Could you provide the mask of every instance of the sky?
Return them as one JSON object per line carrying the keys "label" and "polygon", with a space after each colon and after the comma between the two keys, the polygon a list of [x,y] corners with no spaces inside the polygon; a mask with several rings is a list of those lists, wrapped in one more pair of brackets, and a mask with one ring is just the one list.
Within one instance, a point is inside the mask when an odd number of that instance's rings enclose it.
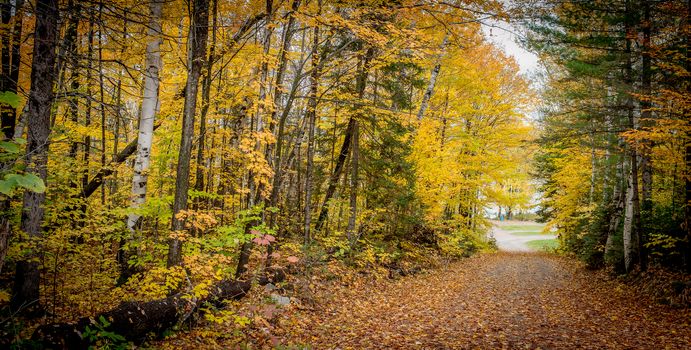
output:
{"label": "sky", "polygon": [[503,49],[508,55],[513,56],[519,65],[521,73],[529,78],[540,70],[539,59],[537,55],[522,48],[516,41],[515,29],[509,23],[501,21],[490,21],[492,22],[483,23],[482,28],[483,32],[489,41],[493,42],[497,46]]}
{"label": "sky", "polygon": [[[544,82],[544,68],[541,66],[539,57],[534,53],[522,48],[517,42],[517,36],[520,31],[507,22],[495,20],[489,20],[482,23],[482,31],[487,39],[501,49],[508,55],[513,57],[519,65],[520,72],[529,82],[533,89],[539,91],[543,88]],[[536,108],[527,113],[528,118],[533,121],[538,119],[538,109]]]}

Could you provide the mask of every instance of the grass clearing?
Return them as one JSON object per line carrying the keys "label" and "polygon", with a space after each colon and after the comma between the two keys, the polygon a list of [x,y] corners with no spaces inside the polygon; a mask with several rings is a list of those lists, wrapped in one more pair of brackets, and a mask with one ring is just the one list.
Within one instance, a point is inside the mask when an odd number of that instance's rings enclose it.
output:
{"label": "grass clearing", "polygon": [[539,240],[534,240],[526,242],[526,245],[530,248],[537,251],[544,251],[551,250],[555,249],[559,247],[559,242],[555,239],[543,239]]}
{"label": "grass clearing", "polygon": [[510,231],[528,232],[531,231],[537,232],[541,232],[544,227],[544,225],[542,225],[538,224],[538,225],[533,224],[531,225],[500,225],[500,226],[503,230]]}
{"label": "grass clearing", "polygon": [[539,230],[537,231],[515,231],[509,232],[511,235],[516,236],[543,236],[542,232]]}

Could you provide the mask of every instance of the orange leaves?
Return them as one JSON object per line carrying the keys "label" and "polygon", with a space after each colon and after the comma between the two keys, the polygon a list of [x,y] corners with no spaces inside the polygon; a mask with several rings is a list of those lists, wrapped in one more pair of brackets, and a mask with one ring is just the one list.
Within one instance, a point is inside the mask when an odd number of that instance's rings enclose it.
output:
{"label": "orange leaves", "polygon": [[370,281],[362,277],[344,286],[316,285],[321,300],[313,311],[294,311],[279,317],[277,333],[281,344],[306,344],[319,349],[404,348],[416,349],[451,348],[684,348],[691,345],[689,322],[684,313],[658,306],[645,307],[640,301],[631,299],[631,293],[617,293],[618,284],[606,282],[562,259],[542,255],[497,254],[479,256],[431,273],[398,280]]}
{"label": "orange leaves", "polygon": [[269,234],[264,234],[266,235],[264,235],[260,234],[251,241],[255,243],[262,246],[267,246],[276,241],[275,237]]}

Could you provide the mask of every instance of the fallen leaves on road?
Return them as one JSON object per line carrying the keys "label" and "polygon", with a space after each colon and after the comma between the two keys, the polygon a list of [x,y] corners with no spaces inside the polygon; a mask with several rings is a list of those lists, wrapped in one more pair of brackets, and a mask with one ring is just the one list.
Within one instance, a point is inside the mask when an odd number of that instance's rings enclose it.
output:
{"label": "fallen leaves on road", "polygon": [[691,348],[691,319],[689,310],[676,310],[635,298],[633,293],[617,283],[605,281],[580,268],[573,262],[549,255],[500,253],[481,255],[433,272],[393,281],[389,280],[372,281],[364,279],[351,285],[317,291],[320,300],[313,309],[298,309],[280,316],[274,334],[283,345],[310,345],[314,349],[497,349],[573,348],[594,349],[676,349]]}

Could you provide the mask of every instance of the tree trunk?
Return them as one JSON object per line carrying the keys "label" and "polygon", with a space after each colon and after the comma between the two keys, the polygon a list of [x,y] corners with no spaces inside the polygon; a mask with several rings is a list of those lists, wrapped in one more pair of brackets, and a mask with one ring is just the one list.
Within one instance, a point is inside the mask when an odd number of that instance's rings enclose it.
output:
{"label": "tree trunk", "polygon": [[[254,121],[254,132],[257,137],[264,129],[263,116],[266,110],[265,102],[266,98],[268,75],[268,65],[267,58],[270,52],[272,31],[271,24],[273,20],[273,0],[266,0],[266,23],[264,27],[263,48],[263,58],[260,67],[259,98],[257,105],[257,110]],[[255,184],[254,173],[251,169],[247,175],[249,191],[247,195],[247,209],[251,209],[258,203],[262,196],[262,186]],[[252,242],[243,242],[241,246],[235,277],[241,279],[247,270],[247,266],[251,254]],[[250,228],[256,225],[257,221],[253,220],[246,223],[244,228],[247,235],[250,231]],[[258,138],[255,143],[254,151],[259,153],[261,149],[261,143]]]}
{"label": "tree trunk", "polygon": [[[106,166],[106,150],[107,146],[106,133],[107,124],[106,119],[105,94],[103,60],[103,35],[98,35],[98,62],[99,84],[100,107],[101,123],[100,127],[101,133],[100,167],[102,168]],[[103,9],[104,7],[103,0],[99,0],[99,16],[98,20],[99,26],[99,33],[104,33]],[[101,189],[101,204],[105,207],[106,197],[105,185]]]}
{"label": "tree trunk", "polygon": [[[129,213],[127,219],[127,228],[129,232],[129,243],[137,241],[138,222],[141,216],[135,210],[145,203],[147,190],[148,174],[156,113],[158,104],[159,80],[159,72],[161,68],[161,60],[160,49],[162,29],[161,18],[163,0],[150,0],[149,5],[150,15],[148,29],[149,40],[146,49],[146,58],[144,74],[144,86],[139,125],[136,156],[134,164],[132,186],[130,202],[130,208],[133,212]],[[129,259],[136,254],[136,250],[121,246],[119,262],[121,275],[119,280],[124,281],[135,272],[129,264]]]}
{"label": "tree trunk", "polygon": [[[27,170],[36,174],[45,182],[47,177],[48,145],[52,104],[54,99],[53,90],[53,83],[55,75],[55,68],[59,10],[57,0],[37,0],[35,7],[36,24],[35,28],[33,58],[31,74],[31,88],[29,96],[27,116],[28,130],[26,158],[28,166]],[[14,286],[11,303],[14,310],[36,305],[39,301],[40,273],[37,258],[40,252],[40,247],[36,247],[33,251],[17,263]],[[24,195],[21,228],[31,239],[39,239],[42,235],[42,225],[44,217],[44,211],[45,193],[26,191]]]}
{"label": "tree trunk", "polygon": [[[341,175],[345,161],[350,151],[353,141],[353,136],[356,130],[357,125],[357,121],[355,117],[351,115],[346,129],[342,146],[334,167],[333,173],[330,175],[329,183],[324,200],[322,203],[320,213],[314,228],[318,231],[322,230],[324,223],[328,215],[328,208],[329,202],[332,198],[335,192],[336,187]],[[366,81],[368,73],[368,66],[374,52],[373,48],[369,47],[367,50],[363,59],[363,70],[359,75],[356,87],[359,95],[364,96],[364,90],[366,87]]]}
{"label": "tree trunk", "polygon": [[351,164],[350,195],[349,199],[350,213],[348,221],[347,231],[346,231],[348,240],[351,245],[355,243],[355,233],[357,214],[357,198],[359,182],[359,121],[356,119],[354,123],[352,142],[353,142],[351,154]]}
{"label": "tree trunk", "polygon": [[[73,124],[77,125],[79,118],[79,100],[78,98],[80,85],[79,72],[79,49],[77,43],[77,33],[81,16],[81,4],[72,1],[68,1],[68,6],[69,20],[66,28],[62,46],[58,58],[58,72],[62,78],[69,64],[70,70],[69,84],[72,95],[68,99],[70,120]],[[76,162],[79,145],[76,140],[72,140],[70,145],[69,154],[70,159]],[[70,179],[70,186],[76,189],[77,185],[76,178]]]}
{"label": "tree trunk", "polygon": [[[102,185],[106,177],[110,176],[115,171],[114,168],[117,164],[123,163],[128,158],[137,151],[138,138],[133,139],[127,146],[114,156],[112,162],[105,167],[100,169],[91,179],[80,194],[79,193],[76,197],[88,198]],[[153,128],[154,131],[161,125],[156,123]]]}
{"label": "tree trunk", "polygon": [[430,79],[424,95],[422,99],[420,108],[418,112],[417,118],[418,122],[422,120],[427,109],[434,90],[441,66],[441,61],[443,57],[444,51],[448,43],[448,33],[446,33],[441,44],[440,49],[441,50],[436,60],[435,65],[431,73]]}
{"label": "tree trunk", "polygon": [[[606,114],[604,119],[606,131],[605,138],[604,137],[605,145],[605,152],[603,161],[604,167],[602,179],[602,203],[605,207],[610,202],[611,198],[609,189],[611,181],[611,168],[610,164],[611,154],[611,143],[613,143],[612,132],[611,134],[612,126],[612,118],[610,114]],[[610,96],[610,92],[608,90],[608,97]]]}
{"label": "tree trunk", "polygon": [[342,146],[335,163],[334,169],[329,179],[329,184],[327,188],[324,200],[322,203],[320,213],[315,224],[315,231],[321,231],[328,214],[328,209],[329,203],[335,192],[337,184],[341,176],[343,166],[350,150],[352,137],[355,125],[355,120],[352,116],[349,121],[346,129]]}
{"label": "tree trunk", "polygon": [[[93,8],[89,7],[88,9],[89,17],[89,28],[87,38],[87,54],[86,85],[85,92],[86,96],[85,101],[86,106],[84,124],[87,130],[90,129],[91,123],[92,103],[92,93],[91,89],[92,83],[92,75],[94,32],[94,15]],[[91,137],[88,133],[83,139],[82,170],[82,189],[88,185],[89,181],[89,168],[91,148]],[[86,217],[87,205],[86,201],[82,201],[79,209],[80,220],[78,220],[79,226],[82,227],[86,224]]]}
{"label": "tree trunk", "polygon": [[[624,175],[623,161],[617,157],[617,162],[612,175],[610,164],[612,143],[614,142],[612,131],[612,117],[609,113],[605,117],[605,124],[607,132],[605,140],[606,146],[604,162],[605,168],[603,172],[602,191],[602,204],[606,209],[606,216],[608,223],[604,239],[605,240],[604,253],[605,263],[609,263],[613,262],[613,252],[615,248],[614,236],[618,228],[624,207],[623,197],[621,195],[621,186]],[[608,90],[607,95],[609,98],[612,92]],[[622,144],[623,140],[620,137],[618,143]]]}
{"label": "tree trunk", "polygon": [[638,263],[637,254],[638,240],[637,233],[639,228],[638,226],[637,213],[639,209],[638,200],[638,192],[637,188],[638,184],[637,177],[638,177],[636,152],[632,150],[629,159],[630,168],[628,173],[625,206],[623,235],[625,271],[630,272]]}
{"label": "tree trunk", "polygon": [[[651,36],[650,5],[648,0],[642,0],[643,14],[643,22],[641,23],[643,35],[641,75],[641,89],[644,97],[641,101],[641,122],[644,127],[653,126],[652,119],[651,103],[647,100],[651,97],[651,69],[650,42]],[[649,152],[652,147],[652,143],[648,142],[648,149],[641,153],[641,186],[643,219],[641,223],[639,242],[639,249],[641,268],[646,270],[647,266],[647,255],[645,247],[647,233],[651,230],[650,221],[652,214],[652,208],[653,204],[652,199],[652,169],[651,158]]]}
{"label": "tree trunk", "polygon": [[[191,297],[189,293],[178,293],[165,298],[146,302],[136,301],[123,302],[114,309],[92,317],[84,317],[73,323],[60,323],[44,325],[37,328],[32,336],[32,340],[37,341],[41,348],[54,349],[92,349],[89,339],[83,338],[84,329],[88,326],[94,328],[94,324],[103,316],[110,324],[105,330],[124,337],[129,341],[139,344],[146,340],[150,334],[159,335],[171,327],[182,324],[186,320],[203,305],[211,305],[215,307],[222,307],[226,301],[232,299],[239,300],[245,296],[252,286],[251,281],[238,281],[226,278],[209,288],[209,294],[202,298]],[[271,270],[266,274],[257,278],[259,285],[281,282],[285,277],[285,273],[281,270]]]}
{"label": "tree trunk", "polygon": [[591,146],[590,144],[591,152],[591,172],[589,196],[589,203],[591,206],[594,202],[596,177],[596,172],[597,168],[596,159],[595,142],[594,131],[591,131],[590,136]]}
{"label": "tree trunk", "polygon": [[[207,117],[210,105],[210,92],[213,79],[213,65],[215,58],[215,54],[217,31],[217,18],[218,0],[214,0],[212,10],[212,36],[210,46],[209,55],[206,64],[206,73],[203,80],[202,87],[202,102],[200,120],[200,132],[197,151],[195,186],[195,190],[200,192],[204,191],[204,165],[205,163],[204,156],[206,137],[206,131]],[[200,202],[199,199],[196,204],[198,206]]]}
{"label": "tree trunk", "polygon": [[[305,217],[304,226],[304,244],[311,242],[311,237],[310,228],[311,230],[312,202],[312,187],[313,167],[314,159],[316,115],[319,80],[321,72],[319,68],[321,66],[318,60],[319,44],[319,27],[318,25],[313,28],[313,44],[311,52],[312,58],[312,70],[310,76],[310,90],[307,108],[308,138],[307,149],[307,162],[305,172],[305,204],[304,213]],[[319,9],[321,9],[321,1],[319,1]]]}
{"label": "tree trunk", "polygon": [[[279,58],[279,65],[276,71],[273,105],[271,121],[273,123],[276,115],[276,111],[283,95],[283,88],[285,71],[288,61],[287,56],[293,34],[294,14],[299,8],[301,0],[294,0],[292,3],[291,12],[285,27]],[[272,190],[270,196],[269,206],[274,208],[277,204],[280,191],[280,186],[282,175],[282,156],[285,124],[292,104],[287,104],[278,123],[278,129],[276,133],[276,145],[274,161],[274,174]],[[269,227],[274,226],[275,217],[275,213],[270,212]]]}
{"label": "tree trunk", "polygon": [[609,219],[604,255],[606,260],[616,265],[620,264],[620,261],[614,261],[614,252],[622,247],[615,247],[615,235],[619,227],[625,206],[624,192],[622,190],[622,186],[624,182],[624,165],[625,159],[619,159],[615,172],[612,195],[613,204],[608,204],[611,215]]}
{"label": "tree trunk", "polygon": [[[349,203],[350,205],[350,214],[347,229],[347,236],[350,244],[354,244],[357,239],[355,236],[357,213],[357,198],[359,183],[359,122],[358,118],[363,117],[360,115],[356,115],[353,128],[351,162],[351,183]],[[359,72],[356,83],[356,88],[358,100],[362,101],[364,97],[367,84],[369,69],[369,61],[373,53],[373,48],[368,48],[364,56],[360,59]],[[357,114],[361,113],[358,110]]]}
{"label": "tree trunk", "polygon": [[[20,58],[20,51],[23,14],[22,10],[23,0],[18,0],[14,7],[15,15],[11,16],[12,7],[9,1],[3,2],[0,6],[3,27],[9,28],[11,19],[14,17],[14,24],[11,30],[5,30],[2,36],[2,73],[0,77],[0,91],[17,93]],[[8,104],[0,102],[0,125],[4,139],[12,139],[14,135],[14,131],[16,123],[16,109]]]}
{"label": "tree trunk", "polygon": [[[624,250],[624,267],[627,273],[632,271],[634,267],[640,263],[639,256],[640,252],[639,246],[640,242],[639,229],[640,216],[639,211],[638,174],[638,153],[634,147],[629,148],[629,169],[627,182],[626,205],[624,220],[623,238]],[[625,81],[629,89],[633,89],[632,48],[631,38],[626,38],[626,54]],[[627,92],[626,101],[627,114],[629,127],[633,130],[637,128],[637,123],[635,114],[633,97]],[[630,1],[626,0],[626,7],[627,13],[631,12]],[[630,19],[626,19],[626,33],[631,27]]]}
{"label": "tree trunk", "polygon": [[[686,233],[686,247],[684,257],[684,262],[687,272],[691,270],[691,141],[691,118],[688,118],[691,112],[687,105],[684,115],[687,116],[687,129],[686,136],[685,159],[685,182],[684,229]],[[686,48],[685,53],[686,57],[685,66],[687,72],[691,72],[691,34],[687,30],[686,35]],[[691,27],[691,0],[688,0],[686,8],[686,28]],[[691,87],[688,83],[686,86],[687,95],[691,93]]]}
{"label": "tree trunk", "polygon": [[[177,171],[174,202],[173,203],[172,231],[179,233],[184,229],[184,220],[178,217],[179,213],[187,209],[191,152],[198,91],[198,85],[206,49],[206,44],[208,33],[208,10],[209,0],[194,0],[188,38],[188,73],[185,94],[185,100],[183,112],[183,120],[181,140],[177,166]],[[168,267],[182,264],[182,240],[172,237],[169,241],[169,248],[167,260]]]}
{"label": "tree trunk", "polygon": [[[0,75],[0,91],[5,91],[17,94],[18,78],[20,59],[20,52],[23,12],[23,0],[18,0],[15,5],[14,25],[12,31],[8,31],[2,39],[2,44],[3,48],[2,55],[2,72]],[[0,272],[2,272],[7,251],[9,238],[11,234],[10,215],[11,217],[10,208],[11,202],[9,198],[0,200]],[[13,139],[17,121],[15,108],[7,104],[2,103],[0,106],[0,126],[2,129],[2,139]],[[9,2],[1,4],[2,22],[4,26],[8,26],[11,18],[11,8]]]}
{"label": "tree trunk", "polygon": [[[139,344],[147,339],[150,334],[159,335],[166,330],[174,326],[181,324],[203,305],[210,305],[216,307],[222,307],[227,300],[243,298],[249,291],[252,285],[251,281],[239,281],[231,279],[224,279],[213,285],[206,296],[202,298],[194,298],[188,292],[183,292],[161,299],[145,302],[130,301],[122,303],[114,309],[93,317],[84,317],[73,323],[61,323],[44,325],[37,328],[32,335],[32,340],[37,341],[41,348],[58,349],[90,349],[94,347],[88,338],[83,338],[84,329],[88,326],[92,327],[103,316],[110,324],[105,330],[124,337],[129,341]],[[285,271],[278,269],[269,269],[262,275],[256,277],[258,284],[263,286],[269,283],[279,283],[285,279]]]}

